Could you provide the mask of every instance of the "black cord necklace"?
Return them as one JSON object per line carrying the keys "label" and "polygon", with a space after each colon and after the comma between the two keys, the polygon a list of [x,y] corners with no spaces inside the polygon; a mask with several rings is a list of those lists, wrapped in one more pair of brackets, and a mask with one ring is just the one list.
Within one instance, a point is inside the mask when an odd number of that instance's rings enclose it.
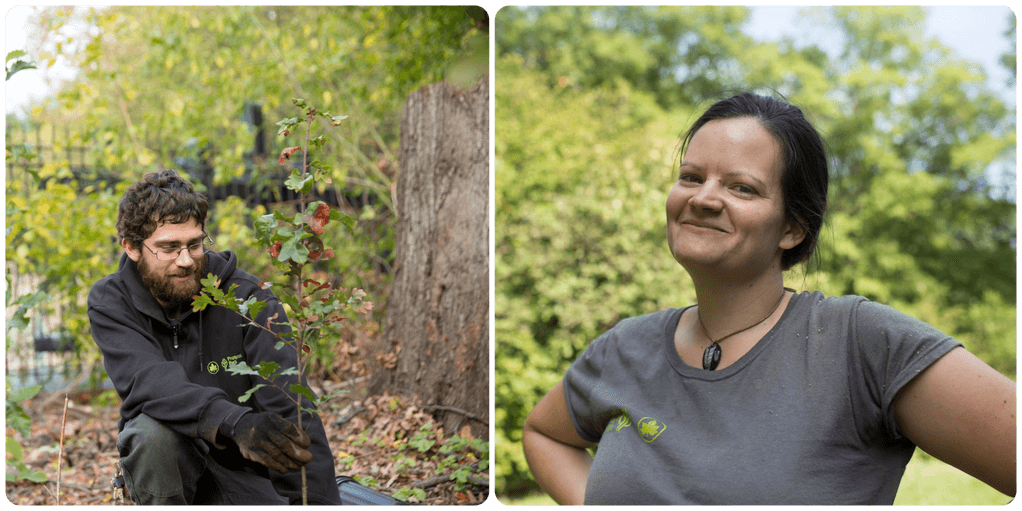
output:
{"label": "black cord necklace", "polygon": [[719,343],[725,339],[754,327],[774,314],[783,300],[786,290],[782,289],[782,294],[772,311],[764,318],[746,327],[731,333],[714,341],[707,331],[702,321],[701,316],[697,310],[697,317],[702,330],[707,338],[711,340],[711,344],[705,348],[702,361],[703,369],[711,371],[715,370],[719,364],[722,353]]}

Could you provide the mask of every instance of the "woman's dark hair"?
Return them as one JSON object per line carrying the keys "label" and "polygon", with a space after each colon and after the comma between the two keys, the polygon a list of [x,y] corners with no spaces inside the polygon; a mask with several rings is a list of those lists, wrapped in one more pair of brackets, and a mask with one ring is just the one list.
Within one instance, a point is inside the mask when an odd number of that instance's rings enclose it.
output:
{"label": "woman's dark hair", "polygon": [[822,138],[805,117],[801,109],[781,100],[746,92],[717,102],[708,109],[691,127],[683,138],[681,152],[683,156],[696,132],[709,121],[743,117],[755,117],[782,147],[784,162],[781,179],[786,219],[797,223],[805,232],[805,238],[800,244],[782,254],[782,269],[786,270],[799,263],[806,261],[813,255],[822,225],[826,207],[828,183],[828,165]]}
{"label": "woman's dark hair", "polygon": [[118,217],[116,225],[120,239],[126,240],[134,246],[150,237],[160,224],[167,223],[178,224],[193,219],[204,227],[208,210],[208,202],[204,195],[196,191],[191,183],[182,178],[173,170],[165,170],[145,174],[144,178],[130,186],[119,204]]}

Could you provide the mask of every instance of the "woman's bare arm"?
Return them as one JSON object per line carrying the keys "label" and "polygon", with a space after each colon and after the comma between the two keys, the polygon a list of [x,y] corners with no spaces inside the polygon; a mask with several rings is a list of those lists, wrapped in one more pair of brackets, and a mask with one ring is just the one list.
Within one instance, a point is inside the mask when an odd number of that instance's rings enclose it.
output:
{"label": "woman's bare arm", "polygon": [[568,412],[562,382],[558,382],[553,389],[544,396],[527,417],[523,430],[522,442],[525,455],[533,476],[547,494],[560,504],[582,504],[590,467],[592,463],[592,457],[586,449],[594,444],[585,441],[576,432]]}
{"label": "woman's bare arm", "polygon": [[955,348],[939,359],[908,383],[899,393],[894,402],[896,419],[906,436],[924,451],[956,467],[1009,496],[1016,496],[1016,384],[964,349]]}

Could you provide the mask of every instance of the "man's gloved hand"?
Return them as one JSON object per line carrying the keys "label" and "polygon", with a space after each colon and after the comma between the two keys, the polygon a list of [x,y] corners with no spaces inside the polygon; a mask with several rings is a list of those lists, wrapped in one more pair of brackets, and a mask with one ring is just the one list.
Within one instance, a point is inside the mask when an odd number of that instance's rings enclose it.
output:
{"label": "man's gloved hand", "polygon": [[240,417],[234,429],[233,435],[228,435],[238,446],[242,455],[247,459],[260,463],[268,468],[284,473],[296,470],[313,459],[311,453],[305,449],[311,445],[311,439],[291,422],[274,413],[266,412],[247,412]]}

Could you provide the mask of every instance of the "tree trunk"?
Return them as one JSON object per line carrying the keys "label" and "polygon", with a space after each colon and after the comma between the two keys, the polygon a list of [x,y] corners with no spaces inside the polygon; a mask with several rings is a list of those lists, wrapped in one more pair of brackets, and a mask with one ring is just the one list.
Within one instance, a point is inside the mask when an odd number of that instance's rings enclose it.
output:
{"label": "tree trunk", "polygon": [[[484,77],[471,91],[464,91],[444,83],[433,84],[409,94],[401,126],[400,161],[396,201],[399,218],[396,236],[394,280],[387,307],[383,345],[392,350],[390,368],[378,371],[370,390],[410,391],[418,395],[424,406],[434,405],[461,410],[487,421],[489,389],[489,271],[488,250],[489,104],[488,77]],[[487,438],[488,426],[453,410],[435,409],[447,432],[455,432],[464,424],[471,424],[473,436]]]}

